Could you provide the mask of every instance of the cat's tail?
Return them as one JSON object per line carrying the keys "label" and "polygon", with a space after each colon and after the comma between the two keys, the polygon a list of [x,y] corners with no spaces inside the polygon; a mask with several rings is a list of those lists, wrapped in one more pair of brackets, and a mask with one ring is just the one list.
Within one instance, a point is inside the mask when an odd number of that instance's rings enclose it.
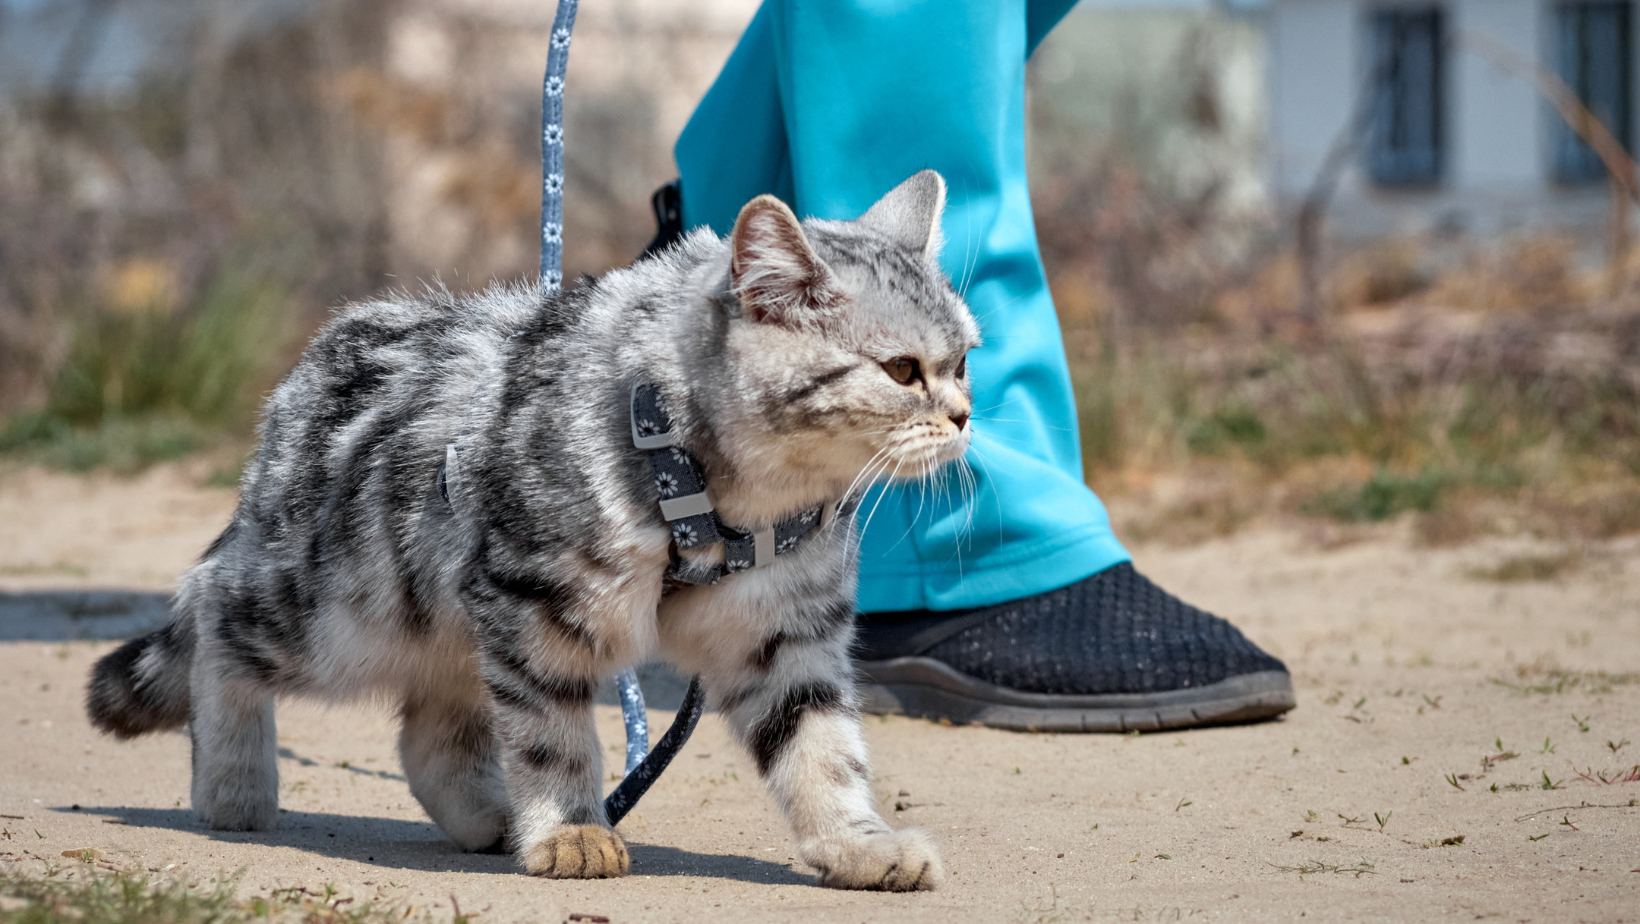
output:
{"label": "cat's tail", "polygon": [[184,577],[182,587],[173,602],[171,620],[164,628],[125,643],[95,663],[87,693],[87,710],[93,726],[120,739],[182,726],[189,719],[189,679],[195,641],[195,619],[192,609],[191,578],[199,578],[197,571],[211,566],[208,561]]}

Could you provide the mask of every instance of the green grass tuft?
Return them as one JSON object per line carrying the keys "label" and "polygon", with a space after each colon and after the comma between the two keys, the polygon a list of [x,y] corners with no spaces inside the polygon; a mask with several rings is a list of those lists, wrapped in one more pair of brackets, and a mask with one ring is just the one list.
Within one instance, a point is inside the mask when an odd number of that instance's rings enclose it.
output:
{"label": "green grass tuft", "polygon": [[261,391],[285,357],[289,328],[285,292],[270,284],[228,276],[207,287],[194,305],[170,313],[158,308],[93,311],[73,330],[67,355],[50,380],[44,407],[15,416],[0,426],[0,451],[74,472],[106,467],[128,472],[193,452],[227,435],[249,433]]}
{"label": "green grass tuft", "polygon": [[[236,898],[237,875],[194,883],[137,873],[104,871],[92,862],[69,862],[48,868],[44,876],[23,875],[9,870],[0,873],[0,924],[391,924],[403,921],[406,915],[386,906],[354,903],[328,886],[318,893],[303,889],[281,889],[265,895]],[[429,924],[430,916],[424,913],[412,917],[413,924]]]}
{"label": "green grass tuft", "polygon": [[1306,511],[1346,522],[1379,522],[1408,511],[1431,512],[1438,506],[1445,478],[1440,473],[1425,471],[1410,477],[1379,469],[1367,481],[1356,486],[1324,491],[1303,507]]}

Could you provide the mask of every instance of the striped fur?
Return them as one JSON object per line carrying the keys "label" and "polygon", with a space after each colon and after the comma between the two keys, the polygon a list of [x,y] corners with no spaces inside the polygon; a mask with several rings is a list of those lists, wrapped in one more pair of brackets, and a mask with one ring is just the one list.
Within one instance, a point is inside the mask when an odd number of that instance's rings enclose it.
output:
{"label": "striped fur", "polygon": [[[901,185],[858,222],[803,222],[768,196],[749,204],[730,240],[699,230],[668,251],[560,294],[515,285],[461,298],[439,290],[347,307],[322,331],[267,405],[260,450],[244,476],[241,504],[221,537],[183,578],[168,628],[111,653],[95,669],[88,706],[98,727],[123,737],[191,721],[195,810],[212,828],[266,830],[277,820],[274,698],[298,694],[334,701],[377,694],[402,704],[401,755],[413,794],[453,841],[472,851],[510,846],[530,873],[564,877],[621,875],[630,862],[601,805],[603,771],[590,706],[598,679],[653,656],[701,674],[792,824],[802,855],[832,884],[854,888],[929,889],[941,878],[937,851],[922,833],[890,830],[874,810],[850,667],[855,549],[847,519],[765,568],[662,597],[670,545],[644,455],[631,447],[626,401],[635,381],[658,386],[683,441],[704,463],[719,511],[733,525],[758,528],[892,472],[924,474],[958,458],[967,446],[968,387],[960,360],[978,338],[972,317],[933,262],[944,183],[927,171]],[[434,480],[449,441],[464,447],[445,502]],[[881,364],[915,356],[922,376],[901,384]]]}

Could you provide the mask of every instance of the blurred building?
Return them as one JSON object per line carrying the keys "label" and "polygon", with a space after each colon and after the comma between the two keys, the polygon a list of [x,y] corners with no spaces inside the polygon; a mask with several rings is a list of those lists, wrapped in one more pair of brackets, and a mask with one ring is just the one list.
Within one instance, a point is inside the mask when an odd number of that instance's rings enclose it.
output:
{"label": "blurred building", "polygon": [[1339,169],[1329,217],[1335,229],[1350,236],[1441,231],[1489,236],[1527,227],[1599,233],[1610,207],[1605,167],[1533,85],[1547,74],[1564,82],[1627,148],[1632,143],[1636,75],[1633,57],[1635,18],[1632,0],[1404,0],[1265,0],[1269,94],[1268,157],[1274,192],[1290,205],[1314,186],[1330,158]]}

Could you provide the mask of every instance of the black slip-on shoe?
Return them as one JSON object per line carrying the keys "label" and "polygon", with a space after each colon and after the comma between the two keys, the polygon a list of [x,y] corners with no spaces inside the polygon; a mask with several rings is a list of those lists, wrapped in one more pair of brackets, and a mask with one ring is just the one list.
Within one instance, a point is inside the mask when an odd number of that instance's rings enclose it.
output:
{"label": "black slip-on shoe", "polygon": [[865,711],[877,714],[899,714],[1018,730],[1107,732],[1146,731],[1257,721],[1280,715],[1296,706],[1290,676],[1282,662],[1257,647],[1225,620],[1181,602],[1123,563],[1064,588],[985,608],[951,612],[916,611],[859,615],[856,664]]}

